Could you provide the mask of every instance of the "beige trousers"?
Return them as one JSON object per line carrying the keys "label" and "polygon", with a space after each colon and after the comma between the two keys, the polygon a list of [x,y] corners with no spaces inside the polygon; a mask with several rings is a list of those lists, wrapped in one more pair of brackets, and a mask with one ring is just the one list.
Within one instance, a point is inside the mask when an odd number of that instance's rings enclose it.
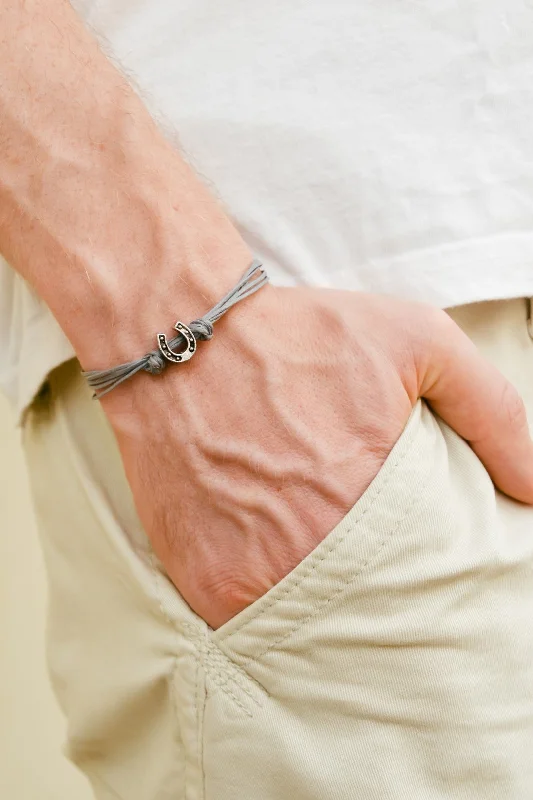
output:
{"label": "beige trousers", "polygon": [[[25,421],[24,442],[50,583],[49,663],[55,690],[68,719],[68,755],[88,774],[99,800],[444,800],[533,800],[533,510],[496,492],[486,471],[468,445],[420,402],[379,474],[343,520],[301,564],[266,595],[215,633],[187,607],[163,572],[138,521],[111,429],[72,360],[54,371]],[[465,331],[520,389],[533,420],[533,343],[527,331],[527,300],[475,304],[451,312]]]}

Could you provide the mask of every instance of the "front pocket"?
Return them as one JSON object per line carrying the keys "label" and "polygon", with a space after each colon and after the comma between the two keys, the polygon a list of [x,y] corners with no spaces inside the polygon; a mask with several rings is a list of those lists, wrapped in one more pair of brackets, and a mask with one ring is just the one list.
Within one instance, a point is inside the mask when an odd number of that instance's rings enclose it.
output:
{"label": "front pocket", "polygon": [[[245,710],[221,692],[209,693],[204,711],[204,769],[208,797],[223,800],[238,797],[332,800],[339,798],[425,798],[462,797],[466,786],[468,798],[532,798],[533,778],[530,754],[533,737],[533,639],[531,621],[533,614],[533,509],[498,493],[485,468],[468,443],[423,405],[417,412],[374,483],[327,540],[266,598],[212,635],[220,648],[251,680],[248,687],[231,686]],[[264,696],[252,693],[258,684]]]}
{"label": "front pocket", "polygon": [[402,433],[379,472],[367,489],[346,515],[302,562],[264,595],[211,634],[212,640],[233,659],[243,665],[279,645],[341,594],[345,587],[357,579],[385,550],[399,523],[405,518],[431,473],[435,445],[442,436],[438,423],[423,400],[418,400]]}

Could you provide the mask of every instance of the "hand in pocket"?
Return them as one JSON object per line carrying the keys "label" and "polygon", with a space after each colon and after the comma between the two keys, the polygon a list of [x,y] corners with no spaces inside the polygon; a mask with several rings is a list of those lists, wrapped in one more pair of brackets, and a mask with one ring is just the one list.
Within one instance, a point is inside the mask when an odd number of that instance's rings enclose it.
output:
{"label": "hand in pocket", "polygon": [[226,317],[217,328],[215,337],[182,369],[170,369],[158,380],[142,375],[103,398],[102,404],[115,431],[140,518],[171,579],[190,606],[215,629],[268,591],[309,554],[350,509],[373,480],[402,431],[417,399],[423,396],[449,425],[470,442],[499,488],[522,502],[533,503],[533,445],[529,436],[524,407],[514,388],[481,355],[447,314],[431,307],[375,295],[308,288],[284,289],[268,286]]}

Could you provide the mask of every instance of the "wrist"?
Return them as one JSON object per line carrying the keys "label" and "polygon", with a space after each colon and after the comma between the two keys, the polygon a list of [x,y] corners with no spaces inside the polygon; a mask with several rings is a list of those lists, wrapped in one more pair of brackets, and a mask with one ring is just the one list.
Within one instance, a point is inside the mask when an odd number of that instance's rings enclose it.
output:
{"label": "wrist", "polygon": [[[0,108],[9,107],[11,112],[0,121],[0,139],[4,148],[0,162],[0,252],[29,283],[49,307],[87,368],[130,358],[151,342],[155,330],[171,329],[177,317],[197,317],[226,291],[250,263],[252,256],[221,207],[161,132],[129,85],[99,51],[95,43],[65,3],[60,22],[51,26],[44,11],[42,22],[52,50],[59,28],[72,26],[73,44],[85,57],[72,60],[64,50],[66,62],[54,60],[42,81],[42,71],[36,68],[34,56],[21,59],[0,88]],[[65,97],[65,84],[72,79],[76,87],[76,103],[55,103],[56,94]],[[38,101],[29,103],[29,93],[20,91],[19,71],[24,72],[26,84],[35,84]],[[29,19],[23,35],[29,37],[21,55],[33,53],[33,26]]]}
{"label": "wrist", "polygon": [[253,257],[223,210],[159,130],[136,93],[105,56],[68,2],[55,3],[53,14],[47,5],[33,1],[27,3],[7,2],[0,46],[6,68],[0,87],[0,129],[0,252],[48,305],[74,347],[85,369],[104,367],[134,358],[152,348],[156,331],[171,330],[177,318],[188,321],[203,314],[235,283]]}
{"label": "wrist", "polygon": [[[68,218],[65,213],[55,213],[51,203],[46,203],[46,211],[53,215],[49,227],[53,236],[24,239],[32,245],[22,256],[34,277],[34,287],[50,308],[68,337],[85,369],[101,368],[136,358],[156,346],[155,334],[160,331],[169,334],[178,317],[186,323],[206,312],[227,292],[251,262],[252,254],[222,208],[170,146],[153,135],[145,145],[128,154],[120,168],[113,154],[94,160],[86,194]],[[55,175],[54,190],[77,201],[60,176]],[[39,269],[31,267],[32,259],[40,262]],[[76,183],[84,185],[78,174]]]}
{"label": "wrist", "polygon": [[[128,419],[146,420],[153,417],[156,408],[169,409],[169,401],[184,407],[189,406],[192,397],[203,394],[208,383],[217,384],[222,377],[225,388],[233,386],[237,389],[248,369],[254,370],[273,351],[267,344],[273,333],[271,322],[280,312],[280,292],[269,283],[258,261],[254,261],[239,277],[236,288],[234,281],[230,298],[221,303],[222,297],[217,298],[217,311],[212,315],[200,315],[213,322],[215,337],[199,344],[199,354],[189,363],[170,365],[162,358],[163,375],[159,370],[158,361],[147,355],[147,348],[135,355],[135,364],[124,364],[118,372],[114,368],[86,376],[89,383],[98,394],[111,421],[122,420],[125,409]],[[193,324],[191,328],[195,332],[204,329]],[[256,287],[251,294],[246,293],[251,284]],[[183,351],[183,347],[178,345],[177,350]],[[219,311],[223,316],[217,318]]]}
{"label": "wrist", "polygon": [[[157,348],[157,333],[164,333],[170,341],[176,334],[174,327],[177,320],[187,324],[207,313],[234,285],[252,261],[253,255],[235,232],[234,241],[227,240],[225,248],[202,246],[200,233],[197,241],[189,243],[184,252],[182,239],[155,263],[151,262],[147,268],[129,273],[127,269],[121,270],[122,277],[113,272],[109,281],[93,293],[86,315],[89,324],[83,324],[79,316],[66,323],[66,332],[74,346],[83,369],[103,369],[136,359]],[[240,314],[231,310],[216,327],[235,324]],[[247,298],[239,310],[250,303],[252,298]]]}

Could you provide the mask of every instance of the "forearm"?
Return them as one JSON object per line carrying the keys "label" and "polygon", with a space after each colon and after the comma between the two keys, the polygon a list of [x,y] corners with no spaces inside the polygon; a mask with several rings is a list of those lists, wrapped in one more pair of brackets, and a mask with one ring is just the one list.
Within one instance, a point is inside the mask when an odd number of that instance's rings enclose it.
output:
{"label": "forearm", "polygon": [[158,129],[136,93],[106,57],[66,0],[3,0],[0,45],[0,252],[32,285],[50,307],[88,369],[139,355],[149,345],[147,334],[175,321],[176,313],[197,315],[237,278],[251,256],[225,213]]}

